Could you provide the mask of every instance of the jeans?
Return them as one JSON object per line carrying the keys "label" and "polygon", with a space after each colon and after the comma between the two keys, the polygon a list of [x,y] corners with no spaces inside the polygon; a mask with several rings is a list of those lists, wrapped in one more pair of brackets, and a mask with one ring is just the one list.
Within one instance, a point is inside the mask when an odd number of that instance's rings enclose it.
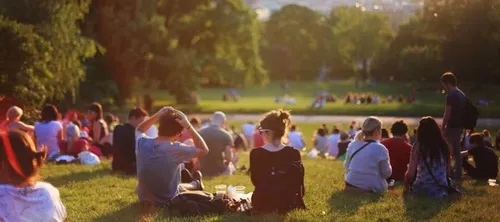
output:
{"label": "jeans", "polygon": [[450,150],[450,152],[453,157],[454,162],[453,169],[453,179],[458,180],[460,180],[462,176],[462,166],[461,145],[461,137],[463,132],[463,128],[447,128],[445,132],[445,136],[447,140]]}

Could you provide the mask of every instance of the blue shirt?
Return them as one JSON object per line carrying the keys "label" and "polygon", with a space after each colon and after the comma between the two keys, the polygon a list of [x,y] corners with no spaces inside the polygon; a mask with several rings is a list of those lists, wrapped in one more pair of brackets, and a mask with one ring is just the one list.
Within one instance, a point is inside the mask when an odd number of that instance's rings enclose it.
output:
{"label": "blue shirt", "polygon": [[160,204],[164,204],[168,203],[170,199],[181,192],[180,185],[181,178],[180,174],[181,170],[181,163],[191,160],[195,155],[197,148],[192,146],[187,146],[178,142],[167,142],[157,143],[156,138],[150,138],[141,133],[137,139],[136,153],[137,165],[137,173],[138,181],[137,194],[140,201],[146,201]]}
{"label": "blue shirt", "polygon": [[451,110],[450,117],[448,123],[446,127],[449,128],[463,128],[464,126],[463,120],[464,116],[465,99],[465,95],[461,90],[457,89],[458,90],[449,91],[446,97],[446,104],[447,106],[451,106]]}

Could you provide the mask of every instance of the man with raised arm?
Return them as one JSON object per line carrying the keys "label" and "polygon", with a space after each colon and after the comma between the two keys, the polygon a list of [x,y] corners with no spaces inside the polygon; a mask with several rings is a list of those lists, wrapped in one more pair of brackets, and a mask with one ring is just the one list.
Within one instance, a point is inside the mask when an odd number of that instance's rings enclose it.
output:
{"label": "man with raised arm", "polygon": [[[184,113],[171,107],[164,107],[148,119],[139,124],[136,130],[137,136],[137,144],[136,149],[138,182],[137,193],[140,201],[156,204],[168,204],[172,198],[182,192],[190,190],[203,190],[203,186],[201,178],[201,173],[197,172],[190,178],[182,178],[182,181],[192,181],[187,183],[181,183],[181,164],[196,157],[202,157],[210,151],[204,141],[192,126]],[[176,142],[184,129],[189,130],[193,137],[194,146],[189,146]],[[154,138],[147,137],[145,133],[155,122],[159,122],[158,137]],[[186,174],[190,177],[190,173]]]}

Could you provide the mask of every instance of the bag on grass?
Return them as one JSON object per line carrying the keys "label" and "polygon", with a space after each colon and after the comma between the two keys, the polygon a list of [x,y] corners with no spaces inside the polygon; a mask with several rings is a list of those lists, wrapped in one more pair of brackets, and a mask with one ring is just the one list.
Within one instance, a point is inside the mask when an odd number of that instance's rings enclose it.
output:
{"label": "bag on grass", "polygon": [[238,207],[236,202],[230,199],[225,195],[221,197],[214,197],[214,195],[210,193],[202,191],[190,191],[181,193],[176,196],[171,200],[169,210],[179,214],[182,216],[200,215],[219,214],[234,212],[236,212]]}

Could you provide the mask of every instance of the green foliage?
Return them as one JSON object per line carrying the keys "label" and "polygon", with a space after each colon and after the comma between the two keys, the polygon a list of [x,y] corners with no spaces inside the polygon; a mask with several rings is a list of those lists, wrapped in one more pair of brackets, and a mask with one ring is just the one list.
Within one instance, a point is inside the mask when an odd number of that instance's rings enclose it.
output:
{"label": "green foliage", "polygon": [[38,105],[52,95],[51,84],[50,79],[54,77],[49,67],[52,56],[53,49],[49,43],[33,31],[33,26],[29,25],[25,25],[8,19],[0,17],[0,86],[3,95],[12,96],[23,101],[27,105]]}

